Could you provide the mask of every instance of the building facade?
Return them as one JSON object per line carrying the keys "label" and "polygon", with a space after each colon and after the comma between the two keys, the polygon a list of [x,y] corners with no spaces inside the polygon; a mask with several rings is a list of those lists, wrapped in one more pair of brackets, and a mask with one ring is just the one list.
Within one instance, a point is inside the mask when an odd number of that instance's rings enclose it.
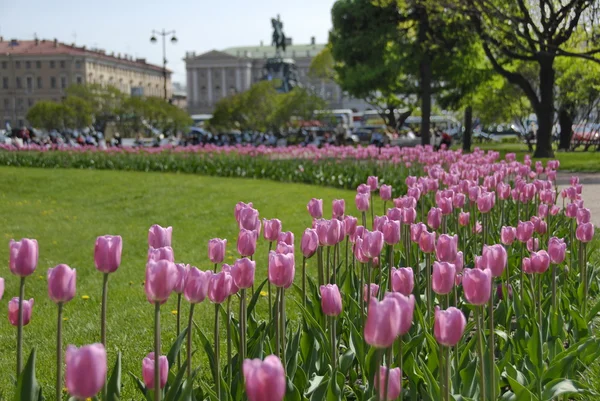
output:
{"label": "building facade", "polygon": [[[275,57],[275,47],[260,45],[261,46],[241,47],[235,47],[222,50],[214,50],[197,56],[194,52],[188,52],[185,57],[187,77],[187,98],[188,110],[190,114],[201,114],[212,113],[215,105],[220,99],[229,95],[245,91],[253,84],[263,79],[265,74],[263,68],[268,58]],[[347,97],[336,83],[330,80],[312,79],[308,73],[312,59],[326,46],[322,44],[315,44],[313,39],[310,45],[288,45],[283,56],[295,60],[300,82],[303,87],[311,89],[328,102],[330,108],[352,108],[356,106],[360,108],[367,107],[364,103]]]}
{"label": "building facade", "polygon": [[[11,40],[7,41],[0,37],[0,116],[3,129],[7,123],[13,127],[23,126],[26,122],[27,111],[37,102],[42,100],[51,101],[61,101],[65,95],[68,85],[94,83],[114,86],[123,92],[135,96],[164,96],[164,76],[162,67],[149,64],[144,59],[118,54],[107,54],[104,50],[92,49],[65,44],[56,40],[41,40],[37,39],[28,41]],[[171,97],[171,73],[167,70],[167,97]]]}

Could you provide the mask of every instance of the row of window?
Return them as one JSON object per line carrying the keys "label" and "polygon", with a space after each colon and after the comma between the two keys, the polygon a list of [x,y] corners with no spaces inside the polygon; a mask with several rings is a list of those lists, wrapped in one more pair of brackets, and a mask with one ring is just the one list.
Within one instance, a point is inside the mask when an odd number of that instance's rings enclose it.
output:
{"label": "row of window", "polygon": [[[21,77],[15,77],[15,89],[26,89],[30,91],[34,89],[34,77],[26,77],[24,81]],[[60,88],[64,89],[68,86],[67,76],[60,76]],[[10,83],[8,77],[2,77],[2,89],[10,89]],[[43,89],[43,77],[37,77],[35,81],[37,89]],[[50,89],[57,89],[57,82],[58,82],[56,77],[50,77]],[[76,84],[82,84],[83,81],[81,76],[76,76]]]}
{"label": "row of window", "polygon": [[[26,101],[29,108],[33,106],[36,100],[29,98],[30,99],[18,98],[16,100],[16,105],[17,110],[20,110],[25,108],[25,101]],[[13,108],[13,100],[9,98],[6,98],[3,100],[4,110],[12,110]]]}
{"label": "row of window", "polygon": [[[35,68],[40,69],[42,68],[42,60],[32,61],[25,61],[15,60],[13,63],[15,69],[20,69],[24,67],[26,69],[32,69],[35,65]],[[60,69],[66,69],[66,60],[59,60],[58,62],[54,60],[48,61],[49,68],[54,69],[58,64]],[[1,66],[4,70],[8,69],[9,65],[7,61],[2,61]],[[81,60],[75,60],[75,68],[80,70],[81,66]]]}

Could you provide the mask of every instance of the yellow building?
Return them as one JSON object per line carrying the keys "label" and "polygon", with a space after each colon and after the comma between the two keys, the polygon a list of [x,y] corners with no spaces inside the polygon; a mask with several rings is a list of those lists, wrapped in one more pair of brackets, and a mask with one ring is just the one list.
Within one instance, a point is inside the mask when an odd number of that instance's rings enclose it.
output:
{"label": "yellow building", "polygon": [[41,40],[37,39],[28,41],[6,40],[0,37],[0,120],[2,129],[7,123],[14,127],[19,127],[25,124],[27,111],[37,102],[43,100],[60,101],[64,96],[67,87],[72,84],[96,83],[113,86],[125,93],[135,96],[149,96],[164,97],[164,84],[166,79],[167,98],[171,98],[171,72],[167,70],[166,75],[162,67],[150,64],[144,59],[114,53],[108,54],[103,50],[75,46],[62,43],[56,40]]}

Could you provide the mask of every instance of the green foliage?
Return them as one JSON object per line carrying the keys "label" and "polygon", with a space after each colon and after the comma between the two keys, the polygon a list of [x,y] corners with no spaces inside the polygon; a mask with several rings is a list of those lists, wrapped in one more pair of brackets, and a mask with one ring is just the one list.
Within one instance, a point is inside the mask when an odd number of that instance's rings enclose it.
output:
{"label": "green foliage", "polygon": [[64,128],[69,119],[69,111],[63,104],[50,101],[42,101],[35,104],[28,112],[26,118],[35,127],[39,127],[48,130]]}

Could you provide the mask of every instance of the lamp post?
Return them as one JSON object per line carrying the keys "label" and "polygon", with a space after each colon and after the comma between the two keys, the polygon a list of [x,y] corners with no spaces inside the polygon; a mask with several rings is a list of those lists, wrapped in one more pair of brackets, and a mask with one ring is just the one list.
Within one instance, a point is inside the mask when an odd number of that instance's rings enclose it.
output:
{"label": "lamp post", "polygon": [[152,43],[156,43],[157,39],[156,35],[160,35],[162,38],[163,62],[163,68],[164,90],[164,100],[168,102],[167,89],[167,71],[166,64],[167,66],[166,51],[166,37],[171,36],[170,40],[174,45],[177,41],[175,34],[175,30],[171,31],[167,31],[166,32],[164,28],[162,31],[153,30],[150,40]]}

